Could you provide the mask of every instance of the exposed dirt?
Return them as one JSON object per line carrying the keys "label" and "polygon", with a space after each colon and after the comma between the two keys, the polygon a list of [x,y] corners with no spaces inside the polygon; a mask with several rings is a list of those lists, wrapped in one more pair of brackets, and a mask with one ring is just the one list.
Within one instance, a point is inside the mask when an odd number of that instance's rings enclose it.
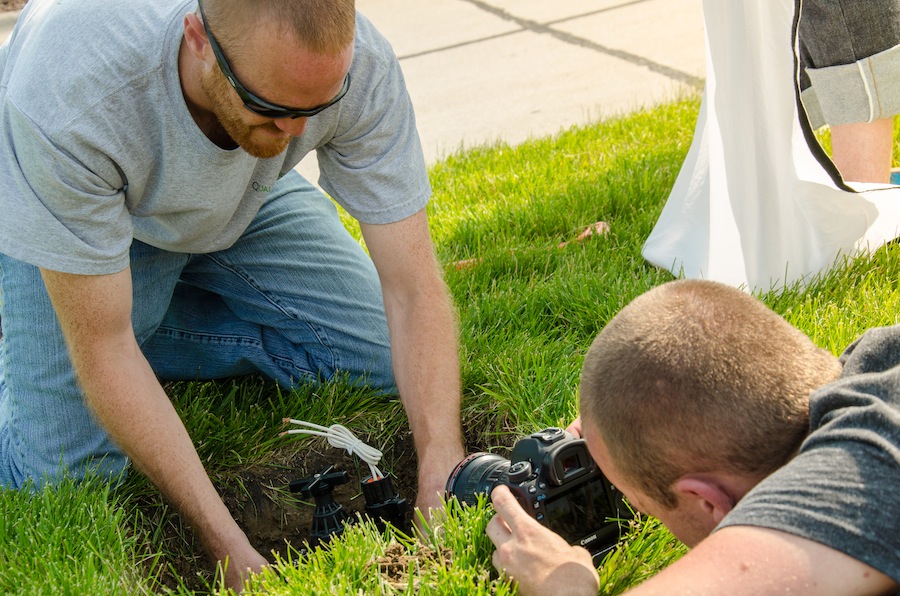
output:
{"label": "exposed dirt", "polygon": [[[331,446],[324,440],[312,440],[303,444],[303,448],[291,447],[280,452],[267,464],[244,469],[238,472],[226,483],[217,483],[217,487],[227,507],[254,547],[271,561],[274,553],[286,559],[290,547],[295,558],[310,546],[314,515],[316,509],[314,499],[291,493],[289,487],[291,482],[314,476],[332,466],[334,471],[345,471],[349,477],[348,483],[336,485],[331,495],[352,520],[364,513],[366,504],[359,483],[370,474],[368,466],[357,458]],[[168,509],[158,524],[166,550],[179,551],[165,563],[170,567],[162,572],[162,582],[175,589],[178,575],[190,589],[203,590],[213,579],[211,573],[212,565],[189,530],[183,527],[176,513]],[[386,448],[379,468],[390,476],[392,485],[399,496],[405,499],[407,507],[406,531],[417,494],[416,476],[417,464],[411,437],[407,432]],[[155,494],[151,500],[159,500]]]}
{"label": "exposed dirt", "polygon": [[[293,455],[276,465],[247,469],[240,474],[239,481],[219,488],[225,503],[255,548],[266,556],[273,552],[286,556],[288,543],[296,550],[301,550],[310,541],[316,502],[312,498],[290,493],[288,488],[291,482],[311,477],[333,466],[333,471],[345,471],[349,477],[349,482],[335,486],[331,496],[351,518],[364,513],[366,504],[360,486],[361,481],[371,475],[368,466],[357,458],[317,440],[314,447]],[[411,436],[400,437],[385,452],[380,469],[388,473],[395,491],[405,500],[410,511],[417,496],[416,474],[417,466]]]}
{"label": "exposed dirt", "polygon": [[[365,512],[365,501],[360,488],[361,480],[370,475],[368,466],[357,458],[331,446],[323,439],[315,439],[280,450],[266,465],[247,468],[235,473],[228,482],[217,482],[217,487],[226,505],[255,548],[272,561],[274,553],[287,558],[290,544],[295,559],[310,544],[315,508],[314,501],[289,492],[289,483],[321,472],[330,466],[348,472],[349,482],[335,486],[332,496],[352,519]],[[212,566],[195,537],[173,510],[160,506],[159,493],[146,495],[144,504],[138,504],[158,533],[162,548],[168,552],[161,575],[162,583],[175,589],[179,577],[191,590],[202,591],[213,582]],[[406,502],[408,510],[406,525],[408,529],[417,494],[417,462],[410,432],[406,429],[394,435],[391,445],[379,445],[361,434],[360,439],[381,449],[384,453],[379,468],[390,476],[393,487]],[[410,564],[416,558],[423,563],[439,560],[449,564],[450,552],[437,553],[424,547],[411,556],[398,544],[391,546],[384,556],[374,562],[386,580],[393,585],[408,585]],[[468,428],[467,446],[469,453],[485,449],[484,434]]]}
{"label": "exposed dirt", "polygon": [[439,562],[448,567],[452,559],[452,552],[448,549],[442,549],[438,552],[428,547],[424,547],[416,552],[415,556],[409,555],[404,547],[397,543],[392,543],[386,550],[383,556],[376,560],[375,564],[378,566],[379,572],[394,589],[401,590],[405,589],[409,583],[409,571],[429,562]]}

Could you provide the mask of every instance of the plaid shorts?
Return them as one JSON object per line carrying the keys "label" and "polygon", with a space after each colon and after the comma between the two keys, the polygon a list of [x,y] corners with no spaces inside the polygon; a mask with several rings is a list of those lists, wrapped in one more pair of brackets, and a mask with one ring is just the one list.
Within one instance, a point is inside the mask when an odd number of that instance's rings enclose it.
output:
{"label": "plaid shorts", "polygon": [[803,101],[813,127],[871,121],[892,116],[900,112],[900,0],[796,0],[800,11],[799,32],[800,80]]}

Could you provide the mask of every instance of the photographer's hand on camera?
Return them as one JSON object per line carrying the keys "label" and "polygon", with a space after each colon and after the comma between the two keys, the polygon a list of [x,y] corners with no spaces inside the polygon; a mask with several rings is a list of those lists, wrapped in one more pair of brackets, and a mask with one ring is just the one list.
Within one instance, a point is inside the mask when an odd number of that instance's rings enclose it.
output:
{"label": "photographer's hand on camera", "polygon": [[581,417],[579,415],[565,430],[570,433],[577,438],[583,438],[582,425]]}
{"label": "photographer's hand on camera", "polygon": [[499,484],[490,494],[496,514],[487,526],[487,534],[496,547],[492,562],[496,569],[518,583],[519,593],[527,596],[531,594],[585,594],[596,595],[599,588],[599,577],[590,553],[584,548],[569,545],[564,539],[536,521],[522,508],[508,487]]}

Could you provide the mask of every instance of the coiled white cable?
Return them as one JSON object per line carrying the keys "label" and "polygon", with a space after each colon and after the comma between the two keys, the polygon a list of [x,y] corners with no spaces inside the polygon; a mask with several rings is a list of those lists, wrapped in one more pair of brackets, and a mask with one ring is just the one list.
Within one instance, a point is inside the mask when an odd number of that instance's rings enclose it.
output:
{"label": "coiled white cable", "polygon": [[351,455],[355,455],[367,463],[374,479],[380,479],[383,475],[377,466],[382,456],[382,452],[362,442],[348,429],[342,425],[336,424],[327,427],[295,419],[285,418],[284,422],[307,427],[308,428],[290,429],[280,434],[305,434],[325,437],[333,447],[345,449]]}

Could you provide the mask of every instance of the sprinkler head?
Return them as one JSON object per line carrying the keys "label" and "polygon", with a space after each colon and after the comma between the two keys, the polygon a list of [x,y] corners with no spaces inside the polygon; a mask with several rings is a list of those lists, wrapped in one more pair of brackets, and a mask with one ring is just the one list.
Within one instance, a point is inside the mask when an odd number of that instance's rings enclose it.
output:
{"label": "sprinkler head", "polygon": [[314,499],[315,505],[311,533],[311,547],[330,541],[332,537],[339,535],[343,532],[345,524],[352,522],[341,505],[334,500],[332,493],[335,487],[348,482],[349,477],[346,471],[335,471],[334,466],[330,466],[324,470],[310,477],[295,481],[290,483],[289,488],[292,493],[300,493],[306,497]]}

